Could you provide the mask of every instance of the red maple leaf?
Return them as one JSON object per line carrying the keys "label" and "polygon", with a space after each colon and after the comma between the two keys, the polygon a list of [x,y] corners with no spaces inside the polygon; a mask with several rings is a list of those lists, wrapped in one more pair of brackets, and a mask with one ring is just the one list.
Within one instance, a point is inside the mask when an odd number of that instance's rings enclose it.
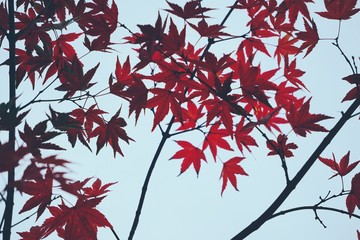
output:
{"label": "red maple leaf", "polygon": [[310,22],[311,22],[311,27],[308,22],[304,19],[305,32],[300,32],[296,34],[299,39],[303,41],[302,45],[300,46],[299,51],[301,51],[305,49],[307,49],[306,53],[304,57],[306,57],[313,49],[317,44],[319,40],[319,37],[316,24],[315,23],[312,19]]}
{"label": "red maple leaf", "polygon": [[311,27],[308,22],[304,19],[305,32],[298,32],[296,35],[299,39],[303,41],[299,49],[299,52],[305,49],[307,49],[304,57],[305,57],[311,52],[318,42],[319,40],[319,36],[316,25],[314,21],[315,20],[311,20]]}
{"label": "red maple leaf", "polygon": [[47,205],[51,203],[52,190],[53,184],[53,178],[52,171],[48,167],[45,176],[45,178],[28,181],[19,181],[15,184],[17,188],[21,193],[25,193],[32,196],[29,200],[28,199],[19,213],[22,213],[30,210],[38,206],[37,214],[37,218],[39,218],[45,210]]}
{"label": "red maple leaf", "polygon": [[62,131],[66,131],[70,129],[82,129],[82,124],[83,122],[73,118],[70,115],[70,113],[66,113],[58,112],[52,109],[50,105],[49,107],[51,116],[47,115],[49,119],[54,127],[55,128]]}
{"label": "red maple leaf", "polygon": [[55,41],[52,41],[52,45],[54,48],[54,52],[60,52],[64,54],[69,61],[71,61],[74,57],[76,54],[76,52],[72,45],[67,42],[71,42],[77,39],[82,33],[70,33],[68,34],[63,34],[58,37]]}
{"label": "red maple leaf", "polygon": [[197,120],[201,118],[205,113],[202,112],[203,106],[204,105],[200,105],[199,108],[195,103],[191,101],[187,101],[187,106],[186,108],[182,108],[182,114],[183,120],[181,123],[179,119],[176,119],[176,122],[180,122],[181,124],[181,126],[176,130],[183,130],[192,129],[196,127]]}
{"label": "red maple leaf", "polygon": [[103,119],[100,115],[106,113],[106,112],[100,109],[96,109],[96,104],[95,104],[84,111],[84,109],[83,108],[79,108],[72,111],[71,114],[71,115],[75,117],[76,120],[82,123],[84,123],[85,129],[88,134],[92,131],[94,124],[95,123],[99,125],[103,124],[104,120]]}
{"label": "red maple leaf", "polygon": [[327,130],[322,126],[316,123],[323,120],[333,118],[323,114],[313,114],[309,113],[310,103],[311,98],[310,100],[309,98],[303,105],[298,108],[293,103],[290,108],[290,109],[286,114],[286,116],[293,129],[295,133],[305,138],[307,133],[311,133],[311,131],[317,131],[325,132],[329,131]]}
{"label": "red maple leaf", "polygon": [[221,124],[214,124],[210,129],[204,140],[202,148],[203,152],[208,146],[216,162],[217,154],[217,149],[219,148],[232,151],[234,150],[231,148],[229,143],[224,138],[229,136],[229,132],[225,129],[219,129],[220,125]]}
{"label": "red maple leaf", "polygon": [[176,152],[170,159],[181,159],[183,160],[181,166],[180,173],[179,175],[186,171],[190,166],[192,164],[198,176],[200,170],[201,164],[201,160],[205,161],[206,163],[206,159],[204,154],[202,150],[194,146],[190,143],[186,141],[182,141],[178,140],[180,141],[176,141],[182,148],[182,149]]}
{"label": "red maple leaf", "polygon": [[216,98],[214,99],[209,99],[202,102],[206,108],[207,110],[207,125],[209,125],[214,118],[219,118],[224,125],[227,131],[232,135],[233,133],[233,117],[232,113],[231,113],[234,108],[227,101]]}
{"label": "red maple leaf", "polygon": [[86,198],[90,198],[94,197],[96,198],[101,196],[110,191],[108,188],[113,185],[117,183],[118,182],[107,183],[103,185],[100,179],[96,179],[93,183],[91,187],[87,187],[83,188],[84,194],[84,195]]}
{"label": "red maple leaf", "polygon": [[174,20],[170,19],[169,34],[164,34],[163,37],[162,42],[163,46],[163,50],[166,55],[171,55],[180,51],[184,48],[185,44],[186,27],[185,26],[179,34],[179,32],[176,25],[173,21]]}
{"label": "red maple leaf", "polygon": [[282,134],[279,134],[277,138],[277,141],[271,140],[267,142],[267,146],[270,150],[270,153],[269,151],[268,156],[273,155],[279,155],[281,159],[285,159],[286,156],[286,158],[293,157],[293,153],[292,153],[291,149],[296,149],[299,147],[294,143],[286,143],[288,139],[286,135]]}
{"label": "red maple leaf", "polygon": [[319,156],[319,160],[327,166],[337,172],[332,176],[328,179],[330,179],[338,175],[342,177],[346,175],[350,172],[357,166],[360,161],[360,160],[357,161],[349,165],[350,150],[348,153],[344,155],[341,159],[339,165],[336,161],[334,154],[333,153],[333,158],[331,159],[320,157]]}
{"label": "red maple leaf", "polygon": [[279,65],[282,58],[286,59],[284,60],[286,61],[287,60],[289,55],[294,55],[298,53],[299,51],[298,47],[294,46],[294,44],[299,40],[296,38],[292,38],[291,40],[291,36],[290,34],[286,34],[283,38],[279,37],[278,44],[276,49],[274,53],[274,57],[277,57],[278,66]]}
{"label": "red maple leaf", "polygon": [[156,108],[155,111],[154,123],[153,124],[152,130],[154,130],[157,125],[163,120],[168,113],[170,108],[172,112],[172,113],[176,118],[181,120],[182,122],[182,111],[180,105],[182,101],[183,103],[184,97],[182,93],[170,91],[165,89],[158,88],[154,88],[149,90],[150,92],[154,94],[154,97],[153,97],[147,101],[147,108]]}
{"label": "red maple leaf", "polygon": [[300,78],[305,72],[301,70],[296,68],[296,59],[292,60],[289,65],[288,61],[285,62],[284,73],[284,77],[291,83],[295,86],[297,87],[301,87],[307,89],[303,82],[300,79]]}
{"label": "red maple leaf", "polygon": [[61,84],[59,87],[55,88],[56,90],[68,92],[64,95],[64,98],[68,98],[73,96],[77,91],[84,91],[88,89],[94,85],[96,83],[90,83],[99,65],[99,63],[93,68],[84,74],[83,72],[83,68],[82,64],[76,55],[75,55],[70,66],[67,67],[61,72],[60,77]]}
{"label": "red maple leaf", "polygon": [[354,212],[356,205],[359,209],[360,203],[360,173],[358,173],[352,178],[351,185],[351,189],[349,194],[346,199],[346,204],[349,215],[351,217],[353,212]]}
{"label": "red maple leaf", "polygon": [[300,13],[305,17],[310,20],[310,16],[307,5],[306,4],[310,2],[311,3],[314,1],[312,0],[284,0],[279,6],[280,11],[288,12],[289,16],[289,19],[292,24],[294,24],[298,17],[299,13]]}
{"label": "red maple leaf", "polygon": [[43,228],[42,228],[39,226],[34,226],[33,228],[32,226],[28,232],[17,232],[21,237],[21,239],[19,240],[37,240],[42,239],[42,238],[44,234]]}
{"label": "red maple leaf", "polygon": [[44,228],[45,234],[44,238],[49,235],[56,230],[63,229],[64,239],[81,239],[83,238],[97,240],[97,228],[100,227],[112,227],[112,226],[105,216],[95,208],[102,200],[104,197],[99,198],[94,198],[89,200],[80,197],[74,207],[69,207],[63,202],[57,207],[49,206],[48,208],[53,217],[46,219],[42,227]]}
{"label": "red maple leaf", "polygon": [[197,25],[190,23],[189,24],[193,29],[197,31],[200,35],[202,37],[218,38],[221,36],[230,36],[230,34],[221,31],[226,27],[218,24],[210,25],[204,20],[206,19],[203,19],[197,23],[199,24]]}
{"label": "red maple leaf", "polygon": [[49,140],[61,134],[60,132],[50,131],[46,131],[47,125],[47,121],[43,121],[39,123],[32,129],[25,121],[24,130],[23,132],[19,131],[19,135],[21,139],[25,142],[27,147],[31,154],[35,157],[41,157],[41,154],[40,149],[66,150],[53,143],[48,143]]}
{"label": "red maple leaf", "polygon": [[2,42],[5,37],[9,27],[9,20],[8,12],[6,8],[6,6],[2,1],[0,4],[0,15],[1,15],[3,19],[0,23],[0,47],[2,44]]}
{"label": "red maple leaf", "polygon": [[343,78],[343,80],[345,80],[351,84],[356,84],[356,86],[348,92],[344,98],[343,98],[342,102],[351,100],[355,99],[360,96],[359,91],[360,78],[360,74],[352,74]]}
{"label": "red maple leaf", "polygon": [[299,90],[299,88],[298,87],[286,86],[288,85],[287,82],[289,81],[283,81],[278,85],[278,89],[275,96],[275,100],[277,104],[278,105],[282,106],[284,109],[288,111],[289,110],[292,103],[299,101],[297,97],[294,94],[295,92]]}
{"label": "red maple leaf", "polygon": [[270,57],[270,55],[264,44],[260,39],[252,37],[248,37],[250,38],[245,38],[244,41],[241,42],[240,47],[241,48],[245,48],[246,53],[248,57],[252,56],[253,54],[254,49],[264,53],[265,54]]}
{"label": "red maple leaf", "polygon": [[250,126],[245,127],[244,124],[244,118],[242,118],[240,122],[237,124],[235,134],[235,139],[237,146],[241,153],[243,153],[243,147],[245,147],[250,153],[251,151],[250,146],[258,146],[255,139],[250,135],[250,133],[253,129],[254,128]]}
{"label": "red maple leaf", "polygon": [[118,82],[126,83],[131,80],[132,80],[131,70],[131,66],[129,56],[128,56],[123,64],[120,63],[119,58],[117,58],[115,72],[115,76]]}
{"label": "red maple leaf", "polygon": [[23,34],[19,35],[19,40],[21,40],[25,39],[25,47],[26,51],[28,54],[32,52],[40,40],[47,46],[51,46],[51,38],[48,33],[39,27],[36,20],[38,14],[35,11],[33,7],[28,10],[28,14],[19,12],[15,12],[15,15],[18,20],[15,24],[16,29],[20,30],[23,29],[28,28],[27,31],[23,32]]}
{"label": "red maple leaf", "polygon": [[109,122],[104,122],[94,129],[94,130],[89,137],[91,138],[94,137],[98,136],[97,141],[97,151],[96,153],[98,154],[100,150],[104,147],[105,144],[109,143],[112,148],[113,148],[114,156],[115,157],[117,151],[120,155],[124,156],[122,152],[118,143],[119,138],[126,142],[127,143],[129,143],[129,139],[133,141],[133,139],[129,137],[124,129],[124,128],[127,124],[123,118],[119,116],[120,112],[120,108],[115,115],[111,118]]}
{"label": "red maple leaf", "polygon": [[272,128],[276,129],[277,131],[282,132],[281,131],[278,125],[279,124],[287,123],[288,122],[284,119],[279,117],[276,117],[281,109],[281,107],[279,106],[275,108],[274,109],[264,105],[258,105],[254,107],[255,112],[254,110],[255,115],[258,120],[259,121],[252,121],[246,124],[244,128],[252,128],[259,125],[265,125],[268,130],[272,131],[271,127]]}
{"label": "red maple leaf", "polygon": [[223,164],[223,168],[220,176],[220,180],[222,177],[223,181],[221,195],[224,191],[227,185],[227,182],[230,181],[230,182],[234,188],[238,191],[237,184],[236,174],[248,176],[248,175],[245,171],[239,164],[239,163],[246,158],[243,157],[233,157]]}
{"label": "red maple leaf", "polygon": [[189,1],[188,0],[182,9],[179,5],[166,1],[171,8],[172,9],[165,9],[165,11],[169,12],[185,20],[192,18],[207,18],[209,17],[203,14],[206,12],[212,10],[211,8],[207,8],[201,7],[200,1],[199,0],[195,0],[193,1]]}
{"label": "red maple leaf", "polygon": [[356,4],[358,0],[324,0],[325,6],[327,11],[325,12],[318,12],[316,13],[325,18],[332,19],[341,20],[350,19],[351,16],[357,13],[360,9],[355,9]]}
{"label": "red maple leaf", "polygon": [[2,144],[0,141],[0,173],[8,171],[15,168],[15,167],[19,165],[19,161],[29,153],[26,147],[20,147],[15,151],[13,151],[11,146],[9,142]]}

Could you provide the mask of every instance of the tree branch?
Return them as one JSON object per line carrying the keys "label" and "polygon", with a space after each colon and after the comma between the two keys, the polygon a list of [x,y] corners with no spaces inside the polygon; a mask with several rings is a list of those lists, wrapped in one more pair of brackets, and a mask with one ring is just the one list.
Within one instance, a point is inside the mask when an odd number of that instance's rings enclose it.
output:
{"label": "tree branch", "polygon": [[240,232],[235,236],[234,236],[233,240],[240,240],[244,239],[249,235],[261,227],[267,220],[271,219],[274,213],[282,204],[296,187],[297,185],[302,179],[315,162],[318,157],[329,144],[339,131],[344,125],[351,117],[355,110],[359,107],[360,103],[360,98],[357,98],[342,116],[333,128],[329,132],[317,148],[298,172],[295,176],[284,189],[276,199],[259,217]]}
{"label": "tree branch", "polygon": [[[166,131],[162,133],[162,138],[159,144],[152,161],[147,173],[142,189],[142,190],[135,216],[129,235],[128,240],[132,240],[134,236],[139,220],[141,214],[142,206],[143,206],[147,190],[148,185],[153,171],[159,156],[165,144],[167,139],[169,139],[170,135],[170,131],[174,122],[175,118],[174,116],[173,116],[168,124]],[[199,61],[202,61],[205,56],[205,55],[209,50],[213,43],[214,42],[210,41],[206,47],[203,52],[201,58],[200,56]],[[232,12],[234,8],[231,8],[226,15],[221,23],[222,26],[226,21]],[[196,69],[192,72],[190,79],[192,79],[195,77]],[[232,5],[237,5],[237,0],[236,0],[234,4]],[[186,91],[183,93],[186,94]]]}
{"label": "tree branch", "polygon": [[[12,121],[15,122],[17,113],[16,106],[16,69],[15,71],[16,64],[16,57],[15,53],[16,47],[15,22],[14,0],[8,0],[9,20],[9,32],[7,36],[9,44],[9,93],[10,113]],[[4,217],[3,240],[11,240],[11,232],[13,212],[14,198],[14,187],[8,184],[7,189],[6,202],[5,209],[3,217]],[[10,151],[15,151],[15,145],[16,137],[15,139],[16,126],[14,125],[9,131],[9,146]],[[12,183],[15,178],[15,169],[8,170],[8,177],[7,182]]]}
{"label": "tree branch", "polygon": [[[301,206],[303,207],[298,207],[285,210],[278,212],[272,215],[273,216],[269,218],[269,220],[279,216],[287,214],[292,212],[304,210],[314,210],[312,211],[321,210],[330,211],[339,213],[348,215],[348,212],[343,210],[330,207],[318,206]],[[360,215],[352,214],[352,216],[358,219],[360,219]]]}

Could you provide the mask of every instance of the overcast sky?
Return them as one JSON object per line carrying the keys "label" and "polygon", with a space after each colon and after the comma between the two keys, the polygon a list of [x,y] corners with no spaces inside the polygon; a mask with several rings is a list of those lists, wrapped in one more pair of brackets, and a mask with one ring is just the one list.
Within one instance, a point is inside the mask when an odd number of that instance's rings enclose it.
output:
{"label": "overcast sky", "polygon": [[[178,177],[181,161],[167,161],[178,149],[178,145],[172,140],[167,142],[153,174],[138,228],[134,239],[179,240],[227,240],[234,236],[262,213],[277,196],[285,184],[284,175],[278,157],[267,157],[268,150],[263,139],[258,139],[259,147],[251,153],[246,152],[242,165],[250,177],[238,177],[238,193],[229,184],[222,197],[220,175],[222,164],[209,159],[207,164],[203,164],[199,176],[191,169]],[[118,182],[99,206],[101,210],[112,224],[121,239],[127,239],[132,223],[145,175],[161,136],[159,129],[151,133],[152,113],[146,112],[135,126],[133,117],[128,120],[128,134],[137,141],[128,145],[120,145],[126,157],[118,156],[114,160],[112,149],[102,150],[97,156],[80,145],[58,155],[76,162],[71,166],[76,177],[83,178],[91,176],[98,177],[104,182]],[[314,51],[305,59],[298,58],[298,65],[306,72],[303,81],[311,92],[303,92],[307,96],[312,96],[311,113],[323,113],[335,118],[320,123],[330,129],[341,116],[341,112],[348,107],[350,103],[341,103],[341,99],[353,87],[340,79],[352,73],[340,54],[330,41],[320,41]],[[312,210],[289,214],[269,221],[261,229],[248,236],[248,240],[289,239],[295,240],[312,239],[356,239],[356,229],[360,229],[360,222],[341,214],[319,211],[319,216],[327,227],[326,229],[317,221]],[[296,189],[285,202],[281,209],[315,204],[330,191],[337,193],[341,187],[340,178],[328,179],[333,173],[325,166],[317,162]],[[117,0],[120,21],[134,31],[138,31],[136,24],[153,24],[157,17],[158,12],[165,17],[167,13],[161,10],[167,7],[166,2],[161,0],[155,1],[138,0],[134,1]],[[360,133],[359,123],[357,119],[352,119],[339,134],[322,156],[330,158],[333,151],[338,159],[351,150],[350,162],[360,160],[360,152],[357,137]],[[89,68],[94,66],[96,61],[101,60],[99,71],[94,77],[107,83],[109,74],[114,68],[117,55],[123,62],[128,54],[132,54],[131,61],[133,67],[137,61],[129,45],[116,45],[117,52],[105,55],[91,54],[83,61],[89,61]],[[291,139],[300,147],[295,152],[295,157],[288,160],[291,177],[301,167],[325,135],[324,133],[312,133],[306,139],[291,135]],[[360,56],[360,35],[358,29],[360,22],[360,13],[350,20],[343,22],[340,42],[348,55]],[[320,37],[327,38],[334,37],[337,32],[337,21],[325,20],[315,14],[314,19],[318,25]],[[223,6],[233,5],[233,0],[216,1],[212,0],[203,0],[203,6],[219,8],[211,22],[220,22],[226,13]],[[223,50],[227,53],[232,52],[239,41],[219,43],[214,49]],[[18,239],[16,232],[27,230],[35,222],[34,217],[13,230],[13,239]],[[236,27],[243,28],[245,21],[235,14],[229,20],[232,30]],[[43,105],[36,110],[39,114],[33,114],[29,121],[35,123],[39,116],[44,117],[49,105]],[[114,112],[125,102],[108,102],[99,100],[102,105]],[[113,239],[111,231],[107,229],[100,229],[99,239]],[[333,201],[328,205],[345,209],[345,197]],[[191,133],[173,139],[188,139],[201,141],[201,136]],[[114,40],[120,42],[127,33],[124,29],[119,29]],[[26,97],[31,86],[27,83],[18,90]],[[0,102],[6,102],[6,88],[1,88]],[[0,67],[1,75],[6,77],[7,69]],[[317,11],[324,11],[324,5],[319,3]],[[59,144],[69,145],[64,137]],[[227,160],[230,156],[220,154],[223,160]],[[5,176],[1,175],[1,184],[5,183]],[[354,170],[354,174],[360,170],[359,166]],[[175,1],[180,5],[186,1]],[[126,107],[122,115],[126,117]],[[21,204],[16,204],[18,211]],[[352,174],[346,182],[350,182]],[[16,220],[22,219],[15,216]],[[55,235],[50,239],[56,239]]]}

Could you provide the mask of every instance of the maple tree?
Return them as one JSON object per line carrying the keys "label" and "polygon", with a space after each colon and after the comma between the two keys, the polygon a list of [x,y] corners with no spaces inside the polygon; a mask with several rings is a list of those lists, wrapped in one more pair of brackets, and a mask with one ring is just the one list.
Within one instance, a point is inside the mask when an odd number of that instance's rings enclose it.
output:
{"label": "maple tree", "polygon": [[[204,165],[213,161],[218,166],[221,183],[220,195],[224,196],[231,186],[241,192],[241,180],[252,176],[250,157],[259,149],[265,150],[268,158],[278,158],[285,184],[276,198],[258,218],[243,229],[232,233],[233,239],[244,239],[273,218],[296,211],[312,209],[317,221],[326,228],[324,221],[318,214],[319,210],[345,214],[352,218],[360,219],[355,209],[360,207],[360,173],[356,173],[360,157],[350,155],[351,149],[339,160],[328,158],[324,152],[346,123],[356,120],[360,103],[359,91],[360,75],[357,68],[360,58],[344,51],[341,45],[341,28],[360,14],[356,0],[327,0],[316,2],[309,0],[237,0],[231,6],[218,2],[216,8],[200,0],[185,1],[181,3],[165,1],[166,7],[158,13],[155,23],[139,24],[134,29],[119,20],[121,5],[114,0],[65,0],[8,0],[0,2],[0,45],[3,56],[0,67],[8,70],[8,94],[0,99],[0,174],[8,177],[0,194],[4,211],[0,225],[3,239],[8,240],[15,234],[23,240],[51,238],[56,235],[63,239],[98,239],[99,228],[110,228],[114,239],[119,239],[117,228],[98,207],[107,196],[116,182],[105,183],[98,178],[75,179],[71,174],[71,164],[74,160],[58,156],[62,151],[72,148],[84,148],[94,153],[94,157],[108,147],[112,150],[114,158],[126,157],[126,146],[139,139],[133,138],[128,124],[132,119],[137,127],[148,118],[151,122],[151,134],[162,133],[143,184],[128,239],[135,238],[149,184],[155,167],[165,149],[165,144],[172,138],[177,149],[170,157],[173,163],[179,162],[180,176],[193,170],[198,177]],[[302,79],[306,72],[301,63],[311,56],[321,42],[329,43],[330,39],[337,57],[351,69],[340,79],[334,79],[339,85],[347,82],[353,86],[342,98],[342,102],[352,101],[339,115],[313,111],[312,106],[316,93],[312,94],[309,84]],[[335,172],[329,179],[340,177],[341,189],[321,197],[319,202],[286,210],[279,209],[315,163],[321,163]],[[290,158],[296,158],[304,147],[297,142],[319,135],[323,138],[310,156],[302,160],[300,168],[294,167]],[[105,54],[115,56],[111,71],[99,76],[98,72],[103,70],[101,61],[88,64],[87,57]],[[317,20],[338,22],[337,35],[331,39],[322,36]],[[24,218],[18,222],[13,222],[15,197],[25,197],[18,214]],[[35,216],[38,222],[25,231],[12,232],[13,228]],[[234,29],[227,22],[238,13],[241,17],[244,30]],[[212,18],[212,13],[220,9],[226,13],[219,22]],[[132,54],[121,59],[118,49],[131,48]],[[233,48],[228,52],[213,49],[225,42]],[[330,205],[333,199],[343,201],[342,207]],[[322,11],[312,11],[313,5],[321,5]],[[38,112],[38,105],[45,106],[43,114]],[[107,103],[116,103],[116,108],[109,107]],[[58,140],[65,136],[68,143]],[[32,212],[30,218],[22,214]],[[35,124],[32,116],[37,116]],[[336,122],[332,127],[329,121]]]}

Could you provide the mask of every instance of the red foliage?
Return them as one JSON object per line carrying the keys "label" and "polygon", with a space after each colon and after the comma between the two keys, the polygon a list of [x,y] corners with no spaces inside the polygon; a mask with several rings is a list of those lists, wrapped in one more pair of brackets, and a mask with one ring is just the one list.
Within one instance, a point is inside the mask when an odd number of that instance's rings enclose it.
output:
{"label": "red foliage", "polygon": [[348,19],[353,15],[357,13],[360,9],[355,9],[356,4],[358,0],[326,0],[324,1],[327,12],[318,12],[319,15],[325,18],[332,19],[340,20],[345,19],[343,20]]}
{"label": "red foliage", "polygon": [[311,131],[319,131],[326,132],[327,130],[322,126],[317,123],[318,122],[323,120],[333,118],[322,114],[313,114],[309,113],[310,103],[310,99],[308,99],[300,108],[296,107],[294,103],[289,110],[286,115],[288,120],[292,127],[295,133],[305,138],[307,133],[311,133]]}
{"label": "red foliage", "polygon": [[[41,225],[19,234],[23,240],[33,240],[47,237],[56,232],[62,239],[97,239],[98,227],[113,227],[104,215],[96,208],[115,183],[104,184],[98,178],[88,187],[91,177],[81,181],[72,181],[66,177],[68,161],[46,153],[65,149],[65,144],[59,146],[53,142],[63,133],[72,147],[79,141],[91,151],[93,140],[97,155],[108,143],[114,152],[123,156],[121,141],[128,143],[133,140],[126,132],[127,122],[120,114],[122,102],[112,102],[115,95],[127,103],[129,118],[134,112],[135,124],[139,121],[141,112],[152,112],[152,130],[160,129],[164,142],[171,137],[194,131],[203,134],[201,140],[191,138],[176,140],[181,149],[174,153],[170,159],[181,160],[180,175],[193,166],[198,176],[202,161],[207,162],[210,155],[216,163],[223,151],[239,153],[242,157],[234,157],[223,163],[220,177],[222,181],[221,195],[229,182],[238,191],[237,175],[248,175],[240,164],[253,149],[266,144],[269,150],[268,155],[279,155],[286,173],[286,159],[294,156],[293,150],[299,148],[284,129],[291,128],[296,135],[308,137],[307,133],[329,131],[318,122],[331,118],[327,115],[310,113],[310,98],[306,96],[307,85],[302,78],[305,73],[298,65],[299,54],[306,58],[311,54],[321,40],[316,22],[308,6],[315,2],[311,0],[240,0],[229,9],[229,15],[221,22],[214,22],[210,15],[215,9],[204,7],[205,3],[199,0],[188,1],[181,5],[167,1],[166,17],[163,21],[160,11],[154,24],[138,24],[139,32],[135,32],[120,22],[118,6],[115,0],[63,0],[45,1],[17,0],[16,4],[14,30],[10,24],[8,6],[0,2],[0,47],[5,38],[19,42],[17,49],[5,49],[15,54],[14,59],[7,59],[1,65],[16,65],[15,82],[17,88],[29,79],[34,92],[41,88],[24,108],[12,105],[19,94],[8,102],[0,104],[0,131],[10,131],[20,126],[16,136],[21,147],[13,148],[17,144],[0,143],[0,173],[17,168],[20,163],[25,162],[24,170],[19,179],[7,184],[30,197],[21,208],[20,214],[36,208],[38,218],[48,209],[51,215]],[[122,62],[118,56],[111,64],[114,68],[104,88],[96,79],[100,63],[90,68],[84,65],[83,60],[87,55],[96,52],[115,52],[114,33],[119,28],[126,29],[125,46],[130,45],[136,54],[137,62],[131,65],[129,55]],[[324,0],[326,11],[317,13],[323,18],[340,20],[349,19],[360,10],[356,8],[357,0]],[[340,161],[319,157],[320,161],[336,172],[334,176],[345,176],[357,166],[359,161],[349,164],[350,150]],[[360,203],[360,175],[356,174],[352,180],[351,190],[346,199],[346,204],[350,217]],[[31,105],[40,102],[50,102],[49,113],[44,120],[34,124],[27,120],[22,123],[31,111]],[[353,59],[352,74],[342,78],[355,86],[345,95],[343,102],[359,98],[360,77]],[[225,24],[228,17],[235,11],[245,14],[241,22],[247,30],[240,34]],[[228,53],[216,54],[210,50],[211,45],[232,40],[238,41],[238,46]],[[54,195],[56,189],[76,197],[76,203],[70,206],[62,195]],[[54,86],[54,99],[44,100],[42,93]],[[70,103],[76,106],[68,111],[61,110],[64,103]],[[109,97],[109,111],[99,97]],[[81,41],[84,53],[77,49],[76,44]],[[266,139],[266,143],[254,139],[261,135]],[[53,206],[56,198],[62,198],[59,206]],[[117,112],[113,114],[110,107],[115,105]],[[195,44],[191,43],[193,37],[199,41]],[[109,121],[104,117],[109,113],[111,117]],[[266,61],[259,60],[259,53]],[[48,130],[48,122],[54,127]],[[62,98],[55,97],[60,91]],[[266,64],[267,59],[274,64]],[[31,154],[32,158],[24,159]]]}
{"label": "red foliage", "polygon": [[332,178],[338,175],[342,177],[346,175],[350,172],[357,166],[360,161],[360,160],[353,163],[349,165],[350,150],[349,152],[341,158],[340,163],[337,163],[335,157],[333,153],[333,158],[331,159],[320,157],[319,158],[320,161],[329,167],[333,170],[337,172],[332,176],[329,178]]}
{"label": "red foliage", "polygon": [[237,165],[245,158],[241,157],[235,157],[228,160],[228,161],[223,164],[223,167],[220,178],[224,179],[223,180],[221,195],[225,189],[227,185],[227,182],[230,181],[230,182],[237,191],[237,185],[236,174],[243,175],[248,175],[240,165]]}
{"label": "red foliage", "polygon": [[172,159],[183,159],[183,161],[181,165],[180,174],[181,174],[187,170],[190,166],[192,164],[197,174],[199,174],[200,169],[201,165],[201,160],[202,160],[206,162],[206,159],[204,154],[202,150],[194,146],[190,143],[186,141],[176,141],[182,148],[182,149],[176,152],[171,158]]}
{"label": "red foliage", "polygon": [[351,189],[349,194],[346,199],[346,204],[349,215],[351,217],[354,211],[356,206],[360,207],[360,173],[358,173],[352,178],[351,185]]}

